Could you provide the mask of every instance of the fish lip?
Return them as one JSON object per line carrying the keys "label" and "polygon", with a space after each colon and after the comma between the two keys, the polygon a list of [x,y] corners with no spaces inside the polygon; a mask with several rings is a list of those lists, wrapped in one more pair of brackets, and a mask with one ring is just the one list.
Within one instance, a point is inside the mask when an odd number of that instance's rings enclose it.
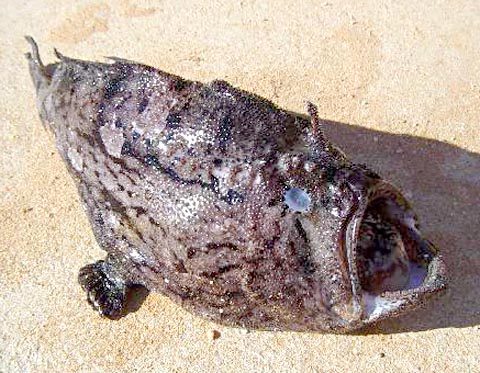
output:
{"label": "fish lip", "polygon": [[[445,291],[448,285],[448,280],[445,262],[442,255],[438,254],[432,258],[428,266],[428,272],[423,284],[416,288],[383,293],[376,296],[374,301],[375,307],[371,308],[371,303],[372,297],[367,291],[362,296],[363,308],[362,320],[364,325],[370,324],[387,318],[400,316],[408,311],[425,305],[427,300]],[[376,308],[378,303],[382,303],[386,306]]]}
{"label": "fish lip", "polygon": [[[417,218],[412,211],[409,204],[399,191],[390,184],[382,180],[378,180],[375,184],[371,185],[370,189],[357,194],[356,201],[347,220],[342,239],[346,256],[350,278],[350,284],[352,292],[352,320],[355,320],[354,324],[363,326],[390,317],[399,315],[424,303],[435,294],[440,293],[446,289],[448,282],[447,271],[444,259],[432,243],[419,235],[430,251],[431,256],[426,269],[427,273],[421,284],[412,288],[395,291],[389,291],[378,294],[371,294],[361,288],[357,264],[357,241],[361,222],[369,205],[381,198],[392,199],[401,206],[405,207],[409,219],[408,224],[418,232]],[[375,306],[372,310],[372,299]],[[381,305],[382,301],[385,306]]]}

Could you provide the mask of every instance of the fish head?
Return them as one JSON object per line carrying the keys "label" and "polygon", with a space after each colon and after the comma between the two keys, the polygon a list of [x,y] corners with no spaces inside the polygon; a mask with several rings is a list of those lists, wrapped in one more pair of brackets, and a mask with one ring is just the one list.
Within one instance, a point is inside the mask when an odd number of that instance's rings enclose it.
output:
{"label": "fish head", "polygon": [[398,189],[365,166],[349,162],[342,152],[331,144],[326,144],[322,149],[303,153],[286,155],[285,180],[284,202],[293,222],[292,229],[295,233],[297,248],[308,247],[297,251],[304,257],[308,257],[310,273],[317,283],[315,292],[321,294],[304,300],[304,307],[320,307],[322,312],[330,315],[330,322],[333,330],[351,331],[386,318],[394,317],[424,304],[427,299],[446,288],[447,280],[445,264],[436,247],[422,235],[417,217],[408,201]]}

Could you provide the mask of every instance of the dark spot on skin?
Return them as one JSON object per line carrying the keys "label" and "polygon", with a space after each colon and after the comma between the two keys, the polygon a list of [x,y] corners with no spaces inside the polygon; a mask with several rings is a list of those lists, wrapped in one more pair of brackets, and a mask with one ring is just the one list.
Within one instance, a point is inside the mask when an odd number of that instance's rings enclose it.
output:
{"label": "dark spot on skin", "polygon": [[121,155],[132,155],[132,145],[128,141],[124,141],[121,151]]}
{"label": "dark spot on skin", "polygon": [[105,103],[102,101],[97,106],[97,123],[100,127],[105,125],[104,114],[105,107]]}
{"label": "dark spot on skin", "polygon": [[211,184],[210,182],[211,190],[215,193],[219,193],[219,180],[215,176],[211,176]]}
{"label": "dark spot on skin", "polygon": [[234,244],[229,242],[225,242],[223,243],[208,243],[206,246],[208,250],[218,250],[223,248],[227,248],[233,251],[237,251],[238,249],[238,247]]}
{"label": "dark spot on skin", "polygon": [[218,132],[217,136],[218,146],[219,147],[221,151],[225,151],[231,139],[232,120],[228,117],[226,117],[222,119]]}
{"label": "dark spot on skin", "polygon": [[328,183],[329,181],[329,183],[334,181],[335,174],[337,170],[337,168],[333,166],[329,165],[325,170],[325,178]]}
{"label": "dark spot on skin", "polygon": [[174,134],[172,132],[168,132],[165,136],[164,138],[164,142],[167,143],[174,139]]}
{"label": "dark spot on skin", "polygon": [[295,223],[295,227],[299,235],[303,239],[304,243],[303,247],[297,247],[297,256],[300,264],[306,274],[311,274],[315,272],[315,267],[312,261],[310,251],[310,243],[306,232],[304,229],[300,220],[296,218]]}
{"label": "dark spot on skin", "polygon": [[110,81],[105,85],[104,92],[104,98],[108,100],[115,96],[122,88],[122,84],[121,80],[117,79]]}
{"label": "dark spot on skin", "polygon": [[324,207],[329,207],[327,206],[331,203],[331,199],[329,195],[328,194],[324,194],[319,200],[320,204]]}
{"label": "dark spot on skin", "polygon": [[267,249],[268,250],[272,250],[274,247],[275,242],[278,238],[275,239],[267,240],[265,246]]}
{"label": "dark spot on skin", "polygon": [[145,156],[144,161],[147,165],[154,167],[156,169],[160,169],[162,168],[159,162],[157,157],[154,155],[148,154],[150,155]]}
{"label": "dark spot on skin", "polygon": [[188,259],[192,259],[195,255],[197,251],[195,248],[189,247],[187,250],[187,257]]}
{"label": "dark spot on skin", "polygon": [[144,112],[147,107],[149,102],[149,98],[147,97],[143,97],[139,104],[138,109],[138,113],[140,114]]}
{"label": "dark spot on skin", "polygon": [[176,182],[179,182],[185,184],[194,184],[198,182],[195,180],[189,180],[183,179],[177,175],[177,173],[170,167],[166,167],[161,164],[158,159],[156,155],[148,154],[144,157],[144,161],[147,165],[152,167],[158,171],[159,171],[165,174],[171,179]]}
{"label": "dark spot on skin", "polygon": [[121,120],[120,118],[116,118],[115,123],[115,127],[118,128],[123,128],[124,126],[124,125]]}
{"label": "dark spot on skin", "polygon": [[295,221],[295,226],[301,238],[306,242],[308,241],[307,235],[301,223],[297,218]]}
{"label": "dark spot on skin", "polygon": [[148,165],[161,172],[165,174],[171,179],[176,182],[182,183],[185,184],[194,184],[197,182],[194,180],[187,180],[183,179],[177,175],[177,173],[170,167],[166,167],[161,164],[158,159],[155,155],[148,154],[148,155],[144,157],[144,162]]}
{"label": "dark spot on skin", "polygon": [[223,196],[222,199],[230,205],[241,203],[245,200],[244,199],[243,195],[236,191],[232,189],[229,189],[226,196]]}
{"label": "dark spot on skin", "polygon": [[200,275],[201,276],[211,279],[218,277],[222,274],[223,274],[232,270],[240,268],[240,265],[236,264],[228,264],[220,267],[217,271],[201,272]]}
{"label": "dark spot on skin", "polygon": [[170,167],[164,169],[164,173],[168,176],[174,181],[179,182],[186,184],[193,184],[196,182],[193,180],[185,180],[179,177],[175,171]]}
{"label": "dark spot on skin", "polygon": [[104,89],[104,97],[107,101],[108,100],[112,98],[118,93],[123,90],[125,85],[124,83],[124,79],[126,78],[125,74],[121,74],[121,75],[107,82]]}
{"label": "dark spot on skin", "polygon": [[98,225],[102,226],[104,225],[104,221],[101,215],[101,213],[99,213],[95,215],[95,221]]}
{"label": "dark spot on skin", "polygon": [[276,199],[273,199],[269,201],[267,205],[268,207],[272,207],[276,205],[278,202]]}
{"label": "dark spot on skin", "polygon": [[174,88],[176,91],[180,91],[184,89],[187,86],[188,82],[186,80],[182,79],[177,79],[174,84]]}
{"label": "dark spot on skin", "polygon": [[178,273],[187,273],[186,267],[185,266],[182,260],[179,259],[179,260],[174,263],[174,267]]}
{"label": "dark spot on skin", "polygon": [[147,212],[144,207],[139,206],[135,206],[131,208],[136,211],[137,217],[138,217],[145,214]]}
{"label": "dark spot on skin", "polygon": [[173,130],[179,128],[180,126],[181,119],[179,115],[174,113],[172,113],[168,115],[166,119],[166,127],[169,129]]}

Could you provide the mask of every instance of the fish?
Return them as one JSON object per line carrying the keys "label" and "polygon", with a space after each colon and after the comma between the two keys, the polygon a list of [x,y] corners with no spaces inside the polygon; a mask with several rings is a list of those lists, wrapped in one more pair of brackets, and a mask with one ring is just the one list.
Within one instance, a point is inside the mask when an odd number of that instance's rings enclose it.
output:
{"label": "fish", "polygon": [[113,319],[127,316],[127,298],[140,287],[163,294],[193,314],[222,325],[263,330],[348,333],[416,309],[446,289],[448,281],[445,261],[436,246],[421,234],[418,217],[407,200],[397,188],[365,165],[352,163],[343,152],[328,140],[316,106],[308,101],[305,116],[284,110],[264,98],[237,88],[220,79],[207,83],[188,80],[140,63],[113,57],[106,63],[84,61],[67,57],[55,50],[58,62],[43,65],[36,42],[26,36],[32,50],[26,54],[36,93],[36,103],[43,126],[55,137],[57,149],[74,181],[98,244],[107,253],[105,258],[80,268],[78,279],[89,303],[102,316]]}

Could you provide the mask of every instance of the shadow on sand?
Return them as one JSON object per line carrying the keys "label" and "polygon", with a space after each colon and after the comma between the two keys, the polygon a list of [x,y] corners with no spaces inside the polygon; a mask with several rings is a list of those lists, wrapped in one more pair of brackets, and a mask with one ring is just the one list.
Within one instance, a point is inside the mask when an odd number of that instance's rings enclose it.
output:
{"label": "shadow on sand", "polygon": [[453,327],[459,328],[480,325],[480,288],[479,284],[480,266],[480,155],[443,142],[413,136],[391,134],[336,122],[325,121],[325,131],[330,140],[344,150],[348,157],[355,162],[364,163],[398,187],[412,203],[420,219],[422,233],[440,248],[445,258],[449,274],[449,288],[446,294],[428,303],[426,307],[397,319],[384,321],[360,333],[394,333]]}

